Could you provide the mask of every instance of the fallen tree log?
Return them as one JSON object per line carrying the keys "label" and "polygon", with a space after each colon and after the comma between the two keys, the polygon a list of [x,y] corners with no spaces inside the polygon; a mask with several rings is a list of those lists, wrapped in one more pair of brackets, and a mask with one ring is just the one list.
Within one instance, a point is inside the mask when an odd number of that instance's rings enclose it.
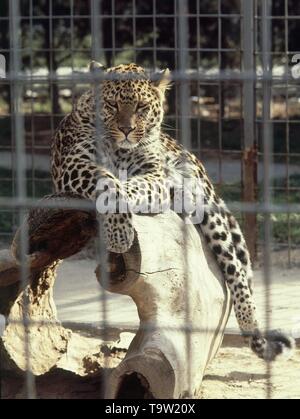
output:
{"label": "fallen tree log", "polygon": [[212,254],[194,226],[185,224],[176,214],[170,212],[154,217],[134,216],[134,224],[137,234],[137,240],[131,250],[123,256],[124,267],[121,273],[117,255],[114,265],[117,271],[109,273],[109,281],[102,281],[99,268],[96,273],[100,282],[108,291],[131,296],[137,306],[140,319],[140,327],[128,350],[126,357],[112,373],[108,382],[106,390],[106,398],[127,398],[134,393],[153,398],[177,398],[192,397],[197,394],[201,385],[205,369],[220,347],[230,311],[230,299],[221,273]]}
{"label": "fallen tree log", "polygon": [[[198,392],[206,366],[216,353],[221,343],[230,308],[230,299],[221,274],[213,257],[194,226],[187,225],[173,212],[154,216],[134,216],[134,226],[137,234],[133,247],[124,255],[109,254],[107,270],[108,283],[101,278],[99,267],[97,274],[100,283],[111,292],[130,295],[137,306],[141,324],[124,360],[112,371],[105,392],[106,397],[121,398],[132,396],[163,398],[175,398],[193,396]],[[98,231],[95,212],[57,208],[33,210],[28,216],[29,250],[27,265],[29,275],[27,287],[20,280],[20,256],[19,233],[15,238],[11,251],[0,253],[0,312],[7,316],[7,325],[2,340],[7,357],[23,372],[29,365],[34,375],[42,375],[56,367],[62,368],[62,364],[68,356],[72,333],[62,327],[57,317],[52,293],[59,261],[80,251]],[[25,308],[29,327],[30,363],[26,360],[25,339],[23,323]],[[55,196],[50,198],[61,206],[69,197]],[[103,353],[97,361],[104,366]],[[72,345],[73,358],[77,359]],[[80,363],[86,357],[82,354]],[[106,344],[99,341],[99,345]]]}
{"label": "fallen tree log", "polygon": [[[71,331],[64,328],[57,318],[56,309],[53,297],[53,290],[57,268],[61,260],[76,253],[84,247],[96,231],[96,222],[94,213],[60,208],[71,197],[57,196],[45,198],[58,205],[58,209],[35,209],[30,212],[28,219],[24,221],[28,225],[29,253],[26,257],[26,267],[28,271],[28,278],[21,278],[20,253],[20,229],[17,233],[10,250],[3,251],[0,255],[0,313],[6,316],[7,325],[2,338],[2,345],[4,349],[4,357],[8,363],[13,362],[14,366],[24,372],[28,367],[34,375],[43,375],[55,366],[67,351],[68,343],[71,338]],[[27,341],[25,333],[28,333],[28,346],[24,343]],[[27,331],[24,326],[24,322],[28,323]]]}

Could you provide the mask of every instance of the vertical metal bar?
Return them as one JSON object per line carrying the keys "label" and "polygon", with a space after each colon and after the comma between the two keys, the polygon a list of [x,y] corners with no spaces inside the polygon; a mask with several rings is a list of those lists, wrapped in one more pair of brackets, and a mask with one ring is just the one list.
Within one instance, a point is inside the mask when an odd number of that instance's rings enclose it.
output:
{"label": "vertical metal bar", "polygon": [[156,0],[153,0],[152,4],[153,8],[153,65],[154,71],[157,67],[157,22],[156,17],[157,11],[156,13],[157,7]]}
{"label": "vertical metal bar", "polygon": [[92,56],[93,60],[97,61],[101,61],[102,57],[103,46],[102,37],[101,26],[102,28],[102,21],[100,13],[101,9],[101,1],[103,0],[91,0],[91,21],[92,43]]}
{"label": "vertical metal bar", "polygon": [[[223,98],[224,100],[223,93],[223,81],[219,81],[218,86],[218,98],[219,106],[218,129],[218,165],[219,163],[218,182],[223,185],[223,163],[222,159],[223,139],[223,129],[224,107]],[[218,0],[218,62],[220,74],[223,72],[222,51],[222,19],[221,15],[222,13],[221,0]]]}
{"label": "vertical metal bar", "polygon": [[116,3],[115,5],[116,0],[112,0],[112,51],[113,49],[112,54],[113,59],[111,65],[113,66],[115,65],[116,53],[116,40],[115,33],[116,29],[115,14],[115,9]]}
{"label": "vertical metal bar", "polygon": [[[11,129],[11,168],[12,172],[11,176],[12,184],[12,195],[13,197],[17,196],[17,191],[16,170],[17,163],[16,158],[16,135],[15,130],[14,107],[14,103],[11,99],[10,104],[10,117],[11,121],[10,125]],[[19,226],[19,212],[14,210],[13,217],[13,229]],[[11,66],[12,66],[12,39],[10,36],[10,46],[9,44],[10,50],[10,70],[11,74],[13,74]],[[14,96],[13,88],[13,84],[10,82],[10,97],[13,98]],[[11,27],[10,8],[8,17],[9,21],[9,31],[11,34]],[[13,231],[10,232],[13,234]]]}
{"label": "vertical metal bar", "polygon": [[[31,154],[32,167],[31,172],[32,177],[31,181],[32,185],[32,196],[35,197],[36,195],[35,172],[35,138],[34,103],[34,95],[32,94],[34,90],[33,80],[32,76],[33,70],[33,60],[34,56],[33,49],[31,46],[30,51],[30,64],[31,80],[30,84],[31,94],[30,104],[31,108]],[[33,0],[30,0],[29,10],[30,26],[30,45],[33,46]]]}
{"label": "vertical metal bar", "polygon": [[[173,0],[174,8],[174,12],[173,10],[174,16],[174,55],[175,69],[179,69],[178,48],[178,32],[177,11],[178,7],[177,5],[177,1],[179,0]],[[176,82],[175,87],[175,126],[176,138],[177,142],[179,140],[178,135],[179,129],[178,131],[179,125],[179,95],[178,82]]]}
{"label": "vertical metal bar", "polygon": [[135,63],[137,59],[137,52],[136,47],[137,43],[136,30],[136,0],[132,0],[132,14],[133,32],[133,58]]}
{"label": "vertical metal bar", "polygon": [[190,94],[189,83],[186,79],[187,71],[190,68],[189,63],[188,38],[188,20],[187,16],[188,12],[188,8],[186,2],[183,0],[178,0],[178,16],[179,14],[178,23],[178,31],[179,65],[178,67],[181,74],[180,86],[179,90],[180,94],[180,116],[182,139],[181,141],[185,148],[189,150],[191,149],[191,137],[189,116],[190,108],[189,104]]}
{"label": "vertical metal bar", "polygon": [[[253,0],[242,0],[242,37],[243,59],[243,70],[250,73],[255,71],[254,48],[254,5]],[[251,78],[244,82],[243,91],[244,122],[244,138],[245,148],[252,148],[254,144],[254,136],[255,129],[254,125],[255,117],[254,85],[254,80]]]}
{"label": "vertical metal bar", "polygon": [[[181,142],[187,150],[191,150],[191,138],[189,114],[190,110],[189,102],[190,98],[189,83],[186,79],[187,71],[190,68],[189,63],[188,40],[188,6],[186,0],[178,0],[178,33],[179,37],[178,41],[179,49],[179,68],[181,76],[180,77],[179,95],[180,101],[180,118]],[[187,374],[188,390],[189,396],[191,396],[192,390],[191,379],[192,381],[192,365],[193,363],[191,347],[191,314],[189,296],[190,298],[190,287],[187,267],[185,274],[185,285],[186,289],[185,308],[185,313],[186,339],[187,351],[186,355],[187,359]],[[185,244],[185,258],[188,265],[188,253],[186,243]],[[184,228],[185,241],[187,236],[187,225]]]}
{"label": "vertical metal bar", "polygon": [[[47,54],[49,54],[49,70],[50,76],[54,75],[53,67],[53,52],[54,48],[53,39],[53,0],[49,0],[49,6],[48,11],[49,15],[48,20],[49,18],[49,33],[45,35],[50,37],[49,38],[49,51],[47,51]],[[49,81],[50,85],[50,89],[51,111],[51,117],[50,121],[51,127],[51,133],[53,133],[55,124],[54,123],[54,114],[55,116],[54,109],[54,96],[53,81]]]}
{"label": "vertical metal bar", "polygon": [[[262,14],[261,29],[263,72],[263,142],[264,160],[263,164],[264,170],[264,176],[263,193],[265,206],[270,208],[272,201],[272,192],[271,192],[273,173],[273,140],[271,120],[271,91],[272,85],[271,78],[272,74],[271,63],[271,15],[272,5],[271,0],[262,0]],[[272,273],[271,268],[272,227],[271,213],[270,210],[264,214],[264,274],[266,295],[265,300],[265,305],[267,324],[267,330],[271,330],[271,319],[270,312],[272,304],[271,297],[271,277]],[[271,363],[268,361],[267,366],[268,384],[267,382],[266,397],[272,399],[272,370]]]}
{"label": "vertical metal bar", "polygon": [[[249,203],[255,203],[257,199],[257,155],[255,141],[255,85],[254,78],[249,78],[243,82],[243,108],[244,130],[244,155],[242,160],[243,170],[243,201]],[[253,0],[242,0],[242,17],[241,21],[242,29],[243,71],[254,76],[255,72],[254,41],[254,4]],[[244,226],[245,236],[252,260],[254,261],[256,257],[257,245],[257,217],[255,213],[250,213],[246,212],[244,216]]]}
{"label": "vertical metal bar", "polygon": [[[200,104],[201,90],[200,83],[201,82],[197,81],[197,114],[199,111],[199,115],[197,115],[197,150],[200,155],[201,149],[201,117]],[[197,71],[199,74],[201,64],[201,60],[200,51],[201,47],[200,38],[201,34],[200,29],[201,31],[200,24],[200,1],[197,1],[196,17],[197,21],[197,45],[196,43],[197,51]]]}
{"label": "vertical metal bar", "polygon": [[74,45],[74,35],[75,37],[74,28],[74,0],[70,0],[70,27],[71,47],[71,73],[72,101],[72,108],[73,108],[75,101],[75,89],[76,85],[73,79],[74,69],[74,54],[75,50]]}
{"label": "vertical metal bar", "polygon": [[[100,301],[102,301],[101,307],[103,312],[101,320],[100,318],[101,327],[103,330],[103,337],[104,341],[108,339],[108,334],[109,322],[107,316],[107,298],[105,290],[106,288],[105,284],[108,284],[108,254],[103,238],[104,237],[103,232],[102,219],[98,215],[98,225],[97,256],[100,266],[100,274],[103,279],[104,288],[100,286]],[[91,0],[91,5],[92,35],[93,55],[94,59],[98,59],[101,55],[102,37],[102,19],[100,19],[102,7],[102,0]],[[94,80],[93,85],[95,96],[96,119],[95,122],[96,133],[97,137],[101,138],[102,133],[100,117],[100,106],[99,85],[99,81]],[[103,381],[102,396],[106,393],[108,374],[108,359],[105,358],[103,373]],[[100,142],[98,140],[97,163],[101,165],[103,156],[101,155]]]}
{"label": "vertical metal bar", "polygon": [[[288,106],[289,100],[289,81],[287,80],[285,84],[286,86],[286,93],[285,97],[286,105],[286,158],[286,194],[287,202],[290,202],[290,144],[289,140],[290,136],[290,119]],[[284,0],[285,2],[285,15],[284,19],[285,31],[285,52],[287,57],[289,57],[289,17],[289,7],[288,0]],[[287,215],[288,241],[288,251],[287,249],[288,257],[288,267],[290,268],[292,267],[291,263],[292,257],[291,249],[292,245],[291,232],[291,216],[289,212]],[[289,74],[289,59],[287,59],[285,65],[285,74]]]}
{"label": "vertical metal bar", "polygon": [[[9,2],[10,24],[10,40],[11,62],[10,69],[13,80],[11,85],[12,111],[12,117],[14,122],[16,143],[16,152],[17,164],[16,168],[17,176],[17,199],[21,201],[25,200],[27,195],[26,178],[26,157],[24,135],[24,121],[21,108],[22,104],[22,94],[23,86],[21,81],[16,79],[16,76],[20,75],[21,64],[20,55],[20,7],[19,0],[12,0]],[[26,379],[25,384],[26,397],[33,400],[36,396],[35,388],[35,380],[31,372],[30,357],[30,349],[29,330],[30,326],[28,313],[29,301],[24,293],[23,308],[24,342],[24,352],[26,359]],[[22,287],[25,289],[29,283],[28,280],[28,272],[26,258],[28,251],[28,236],[27,225],[24,221],[26,213],[23,209],[18,209],[18,215],[20,230],[20,244],[21,266],[21,275]]]}

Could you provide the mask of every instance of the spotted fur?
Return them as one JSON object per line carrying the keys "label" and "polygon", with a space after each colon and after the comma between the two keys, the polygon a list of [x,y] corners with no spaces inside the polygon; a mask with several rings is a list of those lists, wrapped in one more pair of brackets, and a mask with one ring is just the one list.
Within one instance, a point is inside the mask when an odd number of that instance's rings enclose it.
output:
{"label": "spotted fur", "polygon": [[[263,336],[258,327],[256,308],[251,290],[252,270],[249,254],[243,235],[237,222],[215,190],[201,162],[192,154],[183,148],[161,130],[165,92],[168,87],[168,71],[161,73],[154,80],[148,77],[144,69],[135,64],[123,65],[109,69],[105,72],[98,63],[92,63],[92,71],[99,71],[106,76],[100,83],[95,83],[94,88],[82,95],[74,109],[61,123],[53,139],[52,152],[52,173],[57,192],[66,191],[73,192],[89,199],[97,199],[96,185],[100,178],[107,181],[106,192],[115,191],[118,200],[122,199],[130,203],[132,210],[143,205],[149,208],[155,203],[168,204],[172,198],[169,187],[170,177],[174,182],[177,174],[197,180],[204,190],[204,217],[199,226],[216,257],[232,296],[236,317],[243,334],[251,338],[251,347],[258,356],[271,361],[285,349],[292,349],[292,341],[281,334]],[[114,214],[103,213],[103,223],[108,250],[119,253],[127,251],[132,245],[134,238],[131,213],[121,213],[118,208]],[[126,170],[129,176],[126,182],[121,182],[118,176],[120,170]]]}

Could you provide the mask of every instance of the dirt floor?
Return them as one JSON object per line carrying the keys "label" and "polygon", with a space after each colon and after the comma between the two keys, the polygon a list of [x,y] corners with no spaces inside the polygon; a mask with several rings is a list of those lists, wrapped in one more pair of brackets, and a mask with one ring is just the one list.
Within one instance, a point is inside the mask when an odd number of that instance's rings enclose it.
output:
{"label": "dirt floor", "polygon": [[[235,347],[240,344],[239,338],[235,338],[239,343],[233,342],[227,337],[223,347],[216,358],[208,368],[201,392],[199,397],[207,399],[239,399],[266,398],[267,394],[273,398],[300,398],[300,351],[298,348],[291,360],[283,360],[275,362],[271,369],[271,379],[265,363],[261,361],[245,346]],[[90,261],[73,261],[63,263],[57,284],[56,293],[56,299],[59,316],[65,320],[78,322],[79,318],[87,323],[103,315],[97,292],[101,292],[93,280],[93,265]],[[293,269],[284,268],[281,263],[273,272],[270,292],[272,303],[270,314],[274,328],[280,328],[288,333],[292,333],[296,339],[300,337],[300,314],[299,310],[300,292],[300,269],[296,264]],[[138,318],[134,304],[128,297],[107,294],[108,319],[117,326],[123,323],[123,327],[130,327],[134,329],[138,323]],[[263,269],[261,267],[255,271],[255,293],[262,324],[265,324],[267,314],[264,309],[266,292]],[[239,332],[234,314],[232,315],[228,324],[228,332],[238,336]],[[66,278],[72,278],[72,291],[69,283]],[[85,286],[83,291],[81,278],[85,278]],[[74,262],[76,266],[74,270]]]}
{"label": "dirt floor", "polygon": [[[264,399],[268,398],[277,399],[300,399],[300,350],[298,349],[290,360],[284,360],[274,363],[269,372],[265,363],[257,359],[247,347],[230,347],[224,346],[208,368],[198,398],[203,399]],[[43,399],[101,399],[103,395],[103,374],[98,373],[91,377],[81,377],[73,373],[58,369],[36,379],[37,397]],[[24,379],[11,375],[2,375],[1,392],[1,399],[19,399],[25,397],[24,388]],[[125,355],[123,354],[119,360]]]}
{"label": "dirt floor", "polygon": [[[240,345],[236,320],[232,314],[228,326],[227,332],[234,335],[238,343],[231,341],[227,335],[223,346],[207,370],[199,398],[210,399],[262,399],[268,396],[277,399],[300,399],[300,346],[296,351],[293,357],[289,360],[278,361],[272,365],[271,370],[267,370],[266,364],[258,359],[248,348]],[[67,326],[96,327],[103,317],[103,291],[95,280],[94,271],[96,264],[93,260],[72,260],[64,261],[60,269],[54,295],[59,317]],[[300,292],[300,270],[296,263],[292,269],[287,269],[281,266],[273,270],[272,284],[270,292],[272,303],[270,314],[272,318],[274,328],[281,328],[299,338],[300,334],[300,314],[299,310]],[[102,379],[101,374],[91,378],[78,376],[74,374],[59,370],[37,380],[38,398],[101,398]],[[107,318],[112,327],[134,330],[138,324],[138,318],[135,306],[130,298],[106,293],[106,300]],[[1,389],[3,398],[21,398],[23,393],[23,379],[9,376],[2,377]],[[263,324],[266,314],[264,308],[266,293],[264,281],[263,268],[255,270],[255,294],[261,318]]]}
{"label": "dirt floor", "polygon": [[201,391],[200,398],[209,399],[263,399],[270,397],[273,399],[300,399],[300,350],[298,349],[290,360],[283,360],[275,362],[271,367],[270,371],[267,370],[267,366],[264,362],[259,360],[248,348],[222,347],[217,356],[208,368],[206,374]]}
{"label": "dirt floor", "polygon": [[[94,260],[67,260],[60,267],[54,293],[59,319],[65,323],[98,327],[104,317],[104,307],[103,302],[105,301],[106,318],[111,327],[133,330],[137,328],[139,320],[136,307],[130,297],[105,292],[96,281],[94,271],[97,264]],[[295,267],[291,269],[276,267],[272,273],[272,285],[268,291],[264,279],[264,273],[262,268],[255,270],[254,281],[255,298],[258,308],[258,315],[262,327],[266,326],[268,317],[272,324],[271,329],[281,329],[287,333],[292,334],[296,338],[300,338],[300,312],[299,308],[300,296],[300,267]],[[240,334],[234,314],[232,314],[228,323],[227,333]],[[271,307],[266,311],[266,297],[269,293]]]}

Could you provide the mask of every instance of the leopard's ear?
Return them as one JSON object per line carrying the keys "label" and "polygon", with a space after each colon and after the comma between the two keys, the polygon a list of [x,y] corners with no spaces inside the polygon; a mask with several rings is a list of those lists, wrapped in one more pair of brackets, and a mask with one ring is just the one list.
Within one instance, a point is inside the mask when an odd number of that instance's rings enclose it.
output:
{"label": "leopard's ear", "polygon": [[94,72],[99,71],[99,72],[104,71],[107,69],[100,63],[96,61],[91,61],[89,65],[89,70],[90,72]]}
{"label": "leopard's ear", "polygon": [[170,88],[171,84],[171,79],[170,75],[171,75],[170,71],[168,68],[156,74],[152,77],[152,82],[153,86],[157,88],[163,93],[165,93],[166,90]]}

